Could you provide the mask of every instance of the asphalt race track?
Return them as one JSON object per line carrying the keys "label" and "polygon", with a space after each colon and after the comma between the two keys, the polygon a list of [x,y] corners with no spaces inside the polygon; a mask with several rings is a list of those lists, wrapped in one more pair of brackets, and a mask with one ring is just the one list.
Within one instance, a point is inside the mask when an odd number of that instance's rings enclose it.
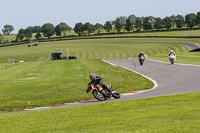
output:
{"label": "asphalt race track", "polygon": [[[176,64],[176,63],[172,65],[168,62],[155,61],[151,60],[145,60],[144,65],[140,66],[138,59],[118,59],[114,60],[106,60],[106,62],[116,66],[119,66],[124,68],[135,72],[148,77],[149,78],[154,82],[155,87],[151,90],[140,93],[136,95],[133,95],[120,98],[121,99],[131,99],[149,97],[166,95],[179,94],[191,92],[195,92],[200,91],[200,79],[200,66],[196,65],[192,65]],[[187,46],[190,50],[194,50],[200,48],[198,44],[191,43],[187,42],[156,42],[134,41],[128,41],[124,43],[151,43],[172,44],[178,44]]]}
{"label": "asphalt race track", "polygon": [[146,76],[152,79],[156,82],[157,86],[156,88],[136,95],[123,97],[120,99],[131,99],[149,97],[165,95],[177,94],[200,91],[200,66],[190,65],[176,64],[176,63],[172,65],[170,63],[157,61],[149,60],[145,60],[144,65],[141,66],[138,61],[138,59],[120,59],[118,60],[107,60],[107,62],[111,63],[114,65],[122,67],[136,72]]}
{"label": "asphalt race track", "polygon": [[[57,105],[43,107],[39,107],[31,109],[25,109],[24,111],[38,110],[49,109],[65,107],[69,107],[76,106],[92,104],[97,103],[107,102],[117,100],[123,100],[141,98],[142,98],[167,95],[178,94],[193,92],[197,92],[200,91],[200,65],[195,65],[177,64],[176,61],[174,65],[170,64],[170,62],[165,62],[150,60],[145,60],[144,65],[140,66],[138,59],[116,59],[112,60],[102,60],[110,64],[115,66],[119,66],[134,72],[138,73],[151,80],[154,82],[154,88],[147,90],[135,92],[129,92],[126,94],[122,94],[120,99],[112,99],[104,101],[90,100],[73,103],[69,103]],[[199,45],[191,43],[177,42],[144,42],[128,41],[122,43],[160,43],[167,44],[165,43],[186,45],[188,47],[192,50],[200,48]],[[108,42],[111,43],[113,42]]]}

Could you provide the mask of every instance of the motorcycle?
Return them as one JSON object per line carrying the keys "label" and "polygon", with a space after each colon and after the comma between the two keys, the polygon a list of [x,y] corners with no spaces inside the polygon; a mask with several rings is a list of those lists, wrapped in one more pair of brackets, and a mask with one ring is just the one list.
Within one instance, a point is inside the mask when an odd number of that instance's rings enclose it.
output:
{"label": "motorcycle", "polygon": [[89,84],[88,85],[88,89],[93,95],[97,100],[102,101],[110,99],[112,97],[116,99],[119,99],[120,98],[120,94],[116,91],[117,90],[111,89],[112,88],[111,84],[108,84],[107,87],[109,89],[103,89],[103,88],[102,86],[98,84],[99,85]]}
{"label": "motorcycle", "polygon": [[170,56],[169,54],[169,60],[171,64],[174,64],[175,59],[176,59],[175,55],[171,54]]}
{"label": "motorcycle", "polygon": [[145,58],[146,57],[142,55],[141,57],[140,55],[139,61],[140,65],[143,65]]}

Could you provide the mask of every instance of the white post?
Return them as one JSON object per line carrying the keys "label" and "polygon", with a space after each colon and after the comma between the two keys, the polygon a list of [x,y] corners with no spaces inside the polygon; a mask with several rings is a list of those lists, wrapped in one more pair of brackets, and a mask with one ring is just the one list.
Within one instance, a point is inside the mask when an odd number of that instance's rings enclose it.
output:
{"label": "white post", "polygon": [[68,59],[68,47],[67,49],[67,61]]}
{"label": "white post", "polygon": [[63,48],[61,49],[62,55],[62,61],[63,59]]}

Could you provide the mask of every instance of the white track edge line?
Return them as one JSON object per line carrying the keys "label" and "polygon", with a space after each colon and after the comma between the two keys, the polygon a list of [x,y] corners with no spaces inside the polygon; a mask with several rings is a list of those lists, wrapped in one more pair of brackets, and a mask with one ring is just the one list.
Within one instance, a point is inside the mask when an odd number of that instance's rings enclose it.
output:
{"label": "white track edge line", "polygon": [[[150,80],[151,81],[153,82],[154,85],[154,87],[150,89],[147,90],[138,91],[138,93],[135,93],[135,94],[139,94],[144,92],[150,91],[158,87],[158,85],[157,82],[151,78],[138,72],[125,67],[122,67],[123,68],[136,73],[137,74],[141,75],[142,76]],[[109,62],[110,61],[102,60],[103,61],[111,65],[113,65],[113,66],[118,66],[114,64]],[[121,66],[120,66],[121,67]]]}
{"label": "white track edge line", "polygon": [[[188,64],[175,63],[174,64],[187,66],[195,66],[200,67],[200,65]],[[170,64],[168,62],[156,60],[149,59],[145,59],[148,60],[158,62],[159,62]]]}

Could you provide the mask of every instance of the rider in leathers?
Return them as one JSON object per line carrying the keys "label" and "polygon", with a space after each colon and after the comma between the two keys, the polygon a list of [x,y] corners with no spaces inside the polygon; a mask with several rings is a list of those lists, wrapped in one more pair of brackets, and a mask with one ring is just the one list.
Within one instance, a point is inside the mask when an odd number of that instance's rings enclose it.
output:
{"label": "rider in leathers", "polygon": [[169,57],[172,53],[175,57],[177,55],[175,53],[172,49],[169,53]]}
{"label": "rider in leathers", "polygon": [[145,57],[143,52],[140,52],[138,56],[140,59],[142,55],[144,57]]}
{"label": "rider in leathers", "polygon": [[170,51],[168,56],[172,55],[172,53],[175,57],[175,61],[176,59],[176,55],[174,51],[172,50]]}
{"label": "rider in leathers", "polygon": [[[94,72],[93,74],[92,72],[89,76],[89,77],[91,80],[92,81],[88,84],[93,84],[94,86],[98,85],[98,84],[102,86],[103,89],[108,89],[109,90],[106,84],[103,83],[102,78],[101,76],[95,76]],[[91,90],[87,89],[87,93]]]}

